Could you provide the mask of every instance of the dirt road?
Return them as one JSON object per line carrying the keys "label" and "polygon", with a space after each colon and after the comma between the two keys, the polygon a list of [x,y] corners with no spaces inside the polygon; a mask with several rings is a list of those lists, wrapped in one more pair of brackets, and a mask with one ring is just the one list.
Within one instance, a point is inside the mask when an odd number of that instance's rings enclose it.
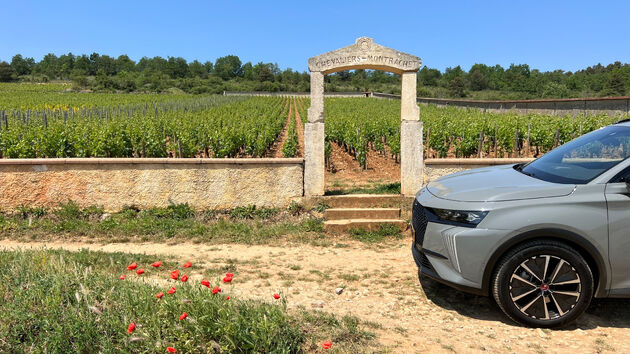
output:
{"label": "dirt road", "polygon": [[[489,299],[461,293],[431,281],[423,281],[423,287],[418,281],[416,268],[411,256],[409,243],[400,241],[381,246],[352,243],[338,244],[327,248],[304,245],[289,245],[285,247],[226,245],[130,243],[111,244],[77,243],[62,241],[26,243],[2,239],[0,245],[1,249],[60,248],[71,250],[87,249],[109,252],[129,252],[171,256],[177,259],[190,260],[203,267],[205,275],[214,274],[218,277],[228,269],[234,270],[235,276],[233,285],[225,290],[234,298],[269,298],[270,294],[279,292],[286,296],[290,307],[301,306],[341,314],[349,313],[382,326],[377,332],[381,343],[392,351],[404,353],[423,352],[530,352],[534,353],[571,351],[575,353],[630,352],[630,300],[597,300],[575,325],[562,330],[546,330],[523,328],[509,322]],[[343,292],[338,296],[334,290],[343,286]]]}

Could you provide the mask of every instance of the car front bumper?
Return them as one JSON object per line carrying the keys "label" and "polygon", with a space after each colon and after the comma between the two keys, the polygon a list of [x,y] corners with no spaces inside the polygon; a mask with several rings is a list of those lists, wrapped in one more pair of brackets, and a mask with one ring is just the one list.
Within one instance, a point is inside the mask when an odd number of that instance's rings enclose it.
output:
{"label": "car front bumper", "polygon": [[431,221],[429,217],[417,214],[424,211],[423,206],[418,207],[415,201],[412,218],[412,232],[413,238],[412,253],[420,273],[441,282],[463,291],[478,294],[487,294],[487,287],[484,288],[484,275],[488,261],[496,247],[509,231],[457,226]]}

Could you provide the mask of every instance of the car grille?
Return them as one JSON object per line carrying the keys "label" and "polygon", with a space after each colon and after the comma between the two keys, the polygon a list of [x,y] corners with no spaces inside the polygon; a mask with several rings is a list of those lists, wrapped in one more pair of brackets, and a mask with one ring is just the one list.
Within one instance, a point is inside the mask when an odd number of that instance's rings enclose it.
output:
{"label": "car grille", "polygon": [[421,247],[423,243],[426,229],[428,221],[426,216],[425,209],[417,200],[414,200],[412,211],[412,224],[415,236],[414,242]]}

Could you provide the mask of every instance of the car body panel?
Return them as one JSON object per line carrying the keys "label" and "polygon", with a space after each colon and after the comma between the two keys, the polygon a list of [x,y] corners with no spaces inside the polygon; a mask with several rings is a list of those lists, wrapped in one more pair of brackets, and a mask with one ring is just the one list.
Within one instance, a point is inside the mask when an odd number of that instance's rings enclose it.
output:
{"label": "car body panel", "polygon": [[[601,273],[596,296],[601,297],[607,296],[611,285],[611,266],[608,256],[608,214],[605,194],[606,184],[591,183],[584,185],[570,185],[571,192],[565,195],[530,198],[501,201],[456,201],[437,197],[426,188],[416,195],[418,202],[425,207],[456,210],[488,210],[488,214],[475,228],[428,222],[422,248],[434,252],[444,255],[449,259],[440,259],[427,255],[439,277],[448,282],[476,289],[484,290],[488,285],[488,269],[492,269],[498,259],[494,259],[497,253],[504,252],[502,246],[510,243],[521,235],[528,235],[540,230],[550,230],[547,234],[543,233],[535,237],[559,238],[569,234],[580,247],[589,250]],[[459,173],[460,178],[469,178],[469,175]],[[625,288],[630,288],[629,282]]]}
{"label": "car body panel", "polygon": [[448,200],[473,202],[518,200],[565,196],[571,194],[575,186],[566,184],[560,184],[547,182],[528,176],[514,169],[514,165],[502,165],[490,167],[473,169],[442,177],[428,184],[427,190],[437,197]]}

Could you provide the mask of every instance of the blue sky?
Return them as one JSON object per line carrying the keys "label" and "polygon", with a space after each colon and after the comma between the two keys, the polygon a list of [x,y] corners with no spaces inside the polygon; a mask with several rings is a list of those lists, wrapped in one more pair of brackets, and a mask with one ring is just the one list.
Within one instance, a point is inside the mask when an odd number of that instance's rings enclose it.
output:
{"label": "blue sky", "polygon": [[0,60],[9,61],[16,52],[39,60],[47,53],[61,54],[71,52],[78,54],[96,52],[113,56],[128,54],[134,61],[144,56],[180,56],[190,60],[213,61],[218,57],[230,54],[238,55],[243,62],[276,62],[283,68],[306,70],[308,57],[351,44],[360,36],[373,37],[377,43],[421,57],[425,66],[440,69],[460,65],[467,71],[473,63],[496,64],[524,63],[542,70],[560,69],[574,71],[600,62],[605,65],[615,61],[630,62],[630,37],[627,24],[630,11],[630,1],[395,1],[340,1],[167,1],[114,0],[106,1],[55,1],[1,0],[3,12],[0,34]]}

